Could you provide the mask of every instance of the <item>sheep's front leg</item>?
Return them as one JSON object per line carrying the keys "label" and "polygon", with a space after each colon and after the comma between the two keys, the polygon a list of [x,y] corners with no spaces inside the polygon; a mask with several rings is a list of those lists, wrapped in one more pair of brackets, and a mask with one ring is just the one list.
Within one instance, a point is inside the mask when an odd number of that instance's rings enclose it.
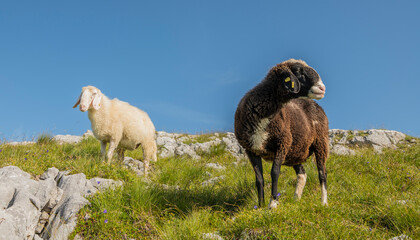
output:
{"label": "sheep's front leg", "polygon": [[256,185],[258,193],[258,203],[260,207],[261,207],[264,202],[264,187],[263,170],[261,157],[260,157],[253,153],[249,151],[247,151],[247,154],[250,160],[254,170],[256,177]]}
{"label": "sheep's front leg", "polygon": [[301,199],[302,194],[306,181],[307,176],[302,164],[301,164],[293,166],[297,176],[297,182],[294,198],[298,200]]}
{"label": "sheep's front leg", "polygon": [[282,155],[279,151],[276,155],[275,159],[274,159],[271,171],[272,186],[271,197],[269,207],[269,209],[277,208],[278,204],[279,204],[278,199],[278,180],[280,173],[281,166],[283,161],[283,153]]}
{"label": "sheep's front leg", "polygon": [[107,156],[107,161],[108,165],[111,163],[114,152],[115,148],[116,150],[117,144],[114,140],[111,140],[110,142],[108,151]]}

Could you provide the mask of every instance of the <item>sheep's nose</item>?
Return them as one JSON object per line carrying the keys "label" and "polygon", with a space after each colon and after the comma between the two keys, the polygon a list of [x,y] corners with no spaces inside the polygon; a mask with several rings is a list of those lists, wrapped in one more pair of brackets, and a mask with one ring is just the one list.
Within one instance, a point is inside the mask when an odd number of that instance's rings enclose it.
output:
{"label": "sheep's nose", "polygon": [[85,111],[86,109],[86,105],[82,104],[81,103],[79,108],[81,111]]}
{"label": "sheep's nose", "polygon": [[321,91],[325,92],[326,89],[324,83],[323,85],[322,83],[318,86]]}

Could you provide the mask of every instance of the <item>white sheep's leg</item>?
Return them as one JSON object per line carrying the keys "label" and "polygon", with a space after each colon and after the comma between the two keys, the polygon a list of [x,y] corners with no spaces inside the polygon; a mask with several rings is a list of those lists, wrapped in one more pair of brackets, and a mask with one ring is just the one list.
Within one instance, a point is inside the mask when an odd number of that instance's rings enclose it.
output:
{"label": "white sheep's leg", "polygon": [[123,162],[124,160],[124,155],[125,149],[121,148],[118,148],[117,150],[118,154],[118,158],[120,162]]}
{"label": "white sheep's leg", "polygon": [[115,148],[116,150],[117,145],[115,141],[111,140],[110,142],[108,151],[107,156],[107,161],[108,165],[111,163],[113,156]]}
{"label": "white sheep's leg", "polygon": [[327,174],[325,166],[325,160],[322,159],[325,159],[320,156],[319,158],[317,154],[316,157],[316,161],[319,175],[319,179],[321,187],[321,192],[322,194],[321,199],[322,205],[326,206],[327,204],[328,206],[327,199]]}
{"label": "white sheep's leg", "polygon": [[151,154],[149,150],[148,149],[143,147],[143,157],[144,161],[143,159],[144,165],[144,176],[147,176],[148,175],[149,165],[151,157]]}
{"label": "white sheep's leg", "polygon": [[293,166],[297,176],[297,182],[294,198],[298,200],[301,199],[302,194],[304,187],[306,183],[307,176],[304,169],[302,165],[300,164],[301,165],[297,165]]}
{"label": "white sheep's leg", "polygon": [[106,156],[106,147],[107,143],[103,141],[100,141],[101,147],[101,155],[104,159]]}

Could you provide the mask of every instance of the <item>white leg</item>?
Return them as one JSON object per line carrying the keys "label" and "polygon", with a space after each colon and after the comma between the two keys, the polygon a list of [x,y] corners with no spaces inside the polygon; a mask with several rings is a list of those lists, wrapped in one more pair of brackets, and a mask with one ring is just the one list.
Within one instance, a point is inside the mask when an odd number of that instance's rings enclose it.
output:
{"label": "white leg", "polygon": [[125,149],[120,148],[118,149],[117,149],[119,161],[123,162],[124,160],[124,153]]}
{"label": "white leg", "polygon": [[101,153],[102,157],[106,158],[105,157],[106,153],[106,145],[107,143],[103,141],[100,141],[101,147]]}
{"label": "white leg", "polygon": [[107,156],[107,163],[109,164],[111,163],[114,152],[115,148],[116,150],[117,144],[114,142],[116,141],[111,140],[110,142],[108,151]]}
{"label": "white leg", "polygon": [[327,191],[326,184],[324,183],[321,184],[322,198],[322,205],[326,206],[328,205],[327,200]]}
{"label": "white leg", "polygon": [[294,198],[298,200],[301,199],[302,194],[304,187],[306,183],[307,176],[306,173],[299,173],[301,174],[297,174],[297,183],[295,192],[294,197]]}

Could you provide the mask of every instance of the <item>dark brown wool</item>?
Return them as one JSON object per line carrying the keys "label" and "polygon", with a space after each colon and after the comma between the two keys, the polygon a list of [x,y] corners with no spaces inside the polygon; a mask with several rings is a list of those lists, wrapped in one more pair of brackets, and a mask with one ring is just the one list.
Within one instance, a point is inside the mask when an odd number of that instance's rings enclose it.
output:
{"label": "dark brown wool", "polygon": [[[299,174],[303,174],[306,182],[306,175],[302,165],[314,152],[316,159],[321,186],[325,186],[325,205],[326,203],[326,175],[325,163],[328,157],[329,150],[328,129],[328,120],[322,108],[314,101],[307,98],[313,86],[321,83],[323,87],[319,88],[325,91],[325,87],[316,71],[309,67],[304,61],[291,59],[277,65],[271,69],[263,80],[243,97],[238,106],[235,116],[235,135],[239,142],[245,149],[255,171],[260,207],[264,200],[262,166],[261,158],[274,163],[271,171],[272,183],[272,199],[277,201],[277,183],[281,165],[293,166],[297,174],[299,186]],[[296,197],[300,198],[299,192]],[[302,190],[305,183],[303,182]]]}

